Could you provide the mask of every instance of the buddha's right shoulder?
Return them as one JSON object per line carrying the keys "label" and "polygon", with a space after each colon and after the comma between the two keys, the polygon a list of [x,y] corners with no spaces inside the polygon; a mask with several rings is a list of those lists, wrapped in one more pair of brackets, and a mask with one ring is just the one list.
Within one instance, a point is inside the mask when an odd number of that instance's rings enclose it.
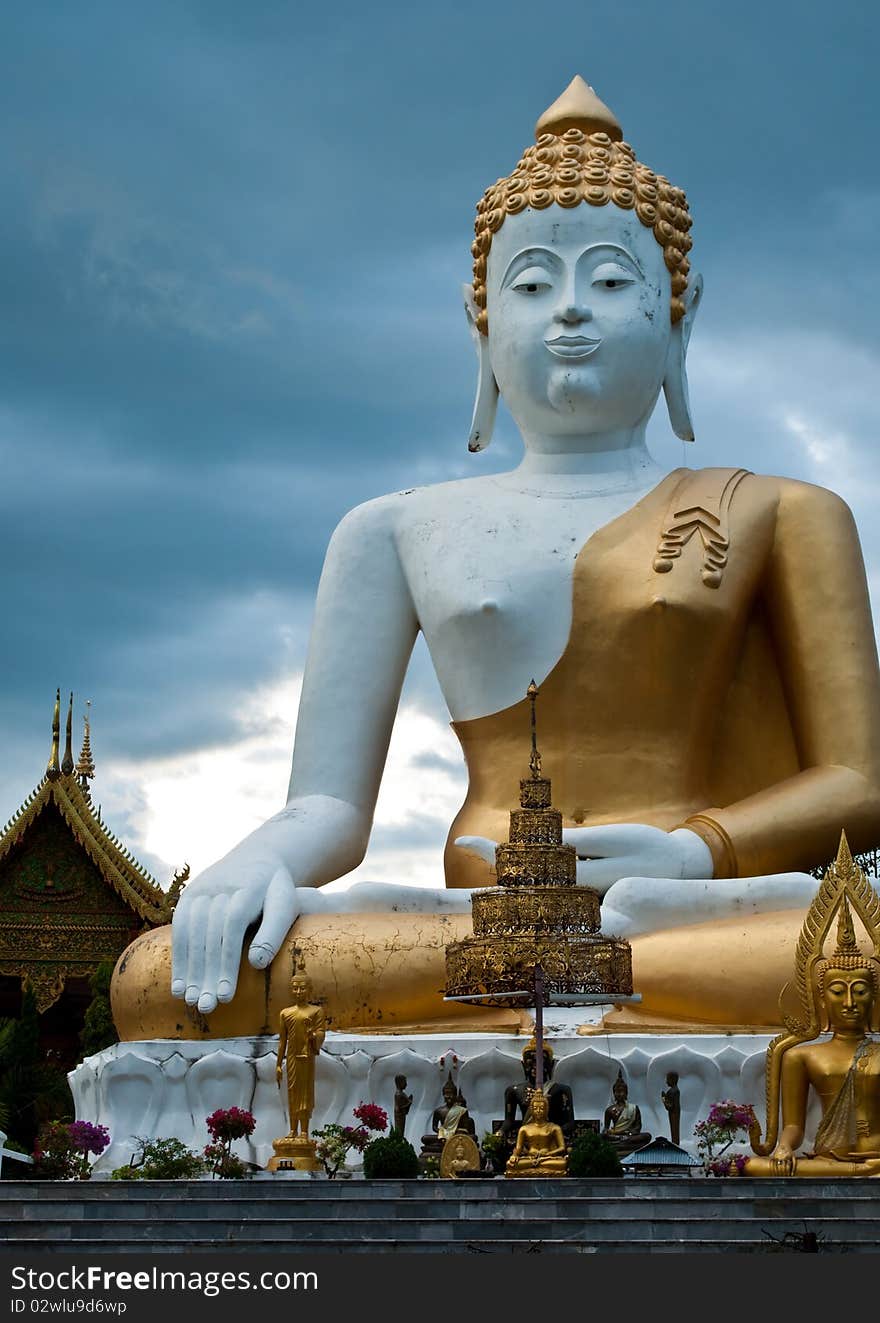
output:
{"label": "buddha's right shoulder", "polygon": [[444,511],[459,506],[464,502],[479,500],[480,479],[470,478],[405,489],[375,498],[351,509],[340,521],[334,533],[334,539],[365,535],[374,536],[385,533],[393,537],[406,528],[427,519],[435,518]]}

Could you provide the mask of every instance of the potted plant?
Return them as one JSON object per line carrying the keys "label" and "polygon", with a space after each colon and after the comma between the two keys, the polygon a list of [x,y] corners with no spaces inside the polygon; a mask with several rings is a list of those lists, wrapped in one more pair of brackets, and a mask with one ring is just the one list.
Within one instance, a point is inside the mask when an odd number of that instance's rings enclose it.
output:
{"label": "potted plant", "polygon": [[247,1169],[245,1162],[231,1151],[232,1142],[251,1136],[257,1121],[251,1112],[237,1107],[227,1109],[218,1109],[205,1119],[212,1142],[206,1146],[203,1152],[208,1169],[215,1178],[231,1179],[244,1177]]}
{"label": "potted plant", "polygon": [[703,1163],[705,1174],[720,1177],[728,1176],[735,1172],[741,1175],[746,1166],[747,1155],[739,1152],[728,1152],[735,1141],[758,1128],[758,1123],[752,1105],[737,1103],[731,1100],[723,1100],[712,1105],[707,1118],[694,1126],[694,1133],[697,1138],[697,1153]]}
{"label": "potted plant", "polygon": [[371,1141],[372,1132],[379,1132],[385,1129],[388,1120],[386,1111],[376,1104],[361,1102],[353,1111],[353,1116],[360,1123],[356,1126],[342,1126],[337,1123],[329,1123],[312,1134],[316,1144],[316,1152],[329,1179],[334,1179],[339,1175],[350,1176],[344,1165],[349,1152],[364,1153]]}

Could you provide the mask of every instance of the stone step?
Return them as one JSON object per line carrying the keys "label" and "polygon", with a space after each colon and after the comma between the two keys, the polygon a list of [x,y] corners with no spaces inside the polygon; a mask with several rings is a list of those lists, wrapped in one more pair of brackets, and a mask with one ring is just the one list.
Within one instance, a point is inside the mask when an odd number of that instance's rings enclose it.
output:
{"label": "stone step", "polygon": [[202,1199],[212,1201],[286,1201],[292,1199],[380,1202],[390,1200],[449,1202],[497,1201],[508,1205],[514,1202],[624,1199],[628,1204],[654,1199],[665,1203],[672,1198],[725,1204],[745,1200],[770,1202],[782,1197],[791,1201],[853,1199],[876,1202],[871,1183],[863,1180],[811,1181],[727,1179],[719,1180],[695,1178],[581,1180],[577,1178],[508,1181],[503,1178],[465,1181],[425,1180],[390,1181],[336,1180],[294,1181],[290,1180],[180,1181],[125,1182],[96,1179],[86,1182],[0,1180],[0,1205],[56,1199],[62,1190],[66,1201],[72,1197],[83,1202],[141,1200],[148,1189],[150,1199]]}
{"label": "stone step", "polygon": [[[391,1236],[396,1240],[416,1240],[420,1237],[454,1240],[510,1238],[513,1231],[532,1240],[560,1240],[584,1235],[599,1241],[620,1236],[623,1218],[615,1217],[608,1221],[586,1218],[536,1217],[514,1223],[505,1217],[477,1221],[448,1215],[442,1218],[398,1217],[388,1221],[364,1220],[362,1224],[345,1223],[359,1239]],[[795,1220],[798,1229],[825,1230],[861,1239],[871,1237],[880,1242],[880,1218],[825,1217],[803,1216],[782,1218],[758,1216],[710,1217],[659,1217],[637,1224],[625,1223],[646,1240],[665,1240],[669,1237],[724,1241],[752,1235],[770,1221],[787,1229]],[[253,1217],[247,1208],[233,1210],[228,1217],[184,1216],[160,1227],[163,1238],[235,1238],[242,1241],[259,1241],[268,1236],[307,1242],[337,1238],[342,1217]],[[150,1241],[157,1235],[154,1217],[68,1220],[56,1217],[17,1221],[10,1233],[24,1240],[92,1241],[118,1237]]]}
{"label": "stone step", "polygon": [[[307,1245],[306,1252],[310,1255],[389,1252],[427,1254],[449,1254],[451,1250],[473,1254],[574,1253],[713,1253],[761,1253],[776,1252],[777,1248],[768,1238],[721,1244],[717,1240],[701,1242],[694,1240],[662,1243],[631,1238],[596,1245],[554,1241],[536,1242],[517,1240],[495,1242],[488,1246],[477,1243],[461,1243],[453,1247],[446,1241],[399,1242],[392,1239],[361,1242],[345,1239]],[[181,1242],[155,1239],[148,1245],[149,1253],[188,1255],[197,1252],[208,1252],[222,1249],[224,1256],[238,1253],[257,1254],[291,1254],[291,1241],[269,1241],[256,1245],[239,1246],[219,1242],[215,1239]],[[117,1241],[100,1244],[100,1254],[144,1254],[144,1241]],[[827,1239],[822,1248],[830,1250],[844,1248],[847,1253],[877,1253],[878,1243],[836,1244]],[[26,1240],[3,1241],[3,1248],[23,1253],[34,1250],[34,1242]],[[40,1254],[70,1253],[71,1243],[40,1245]]]}
{"label": "stone step", "polygon": [[776,1220],[808,1214],[812,1221],[828,1218],[872,1222],[880,1220],[877,1200],[809,1201],[808,1210],[803,1202],[743,1200],[734,1205],[689,1204],[685,1199],[660,1202],[574,1200],[566,1203],[551,1201],[505,1204],[494,1201],[457,1204],[417,1201],[379,1204],[367,1200],[335,1204],[300,1200],[274,1205],[244,1199],[216,1204],[208,1200],[158,1201],[145,1197],[120,1203],[69,1202],[60,1198],[0,1207],[0,1229],[23,1222],[82,1222],[91,1225],[108,1219],[149,1220],[160,1218],[168,1224],[194,1218],[205,1221],[253,1220],[266,1221],[296,1217],[317,1221],[384,1222],[404,1218],[426,1222],[455,1218],[469,1222],[531,1222],[551,1219],[558,1222],[625,1222],[636,1224],[661,1220],[762,1218]]}
{"label": "stone step", "polygon": [[784,1232],[815,1231],[826,1248],[876,1252],[880,1247],[880,1202],[867,1182],[654,1180],[568,1181],[364,1181],[112,1182],[0,1182],[0,1243],[5,1249],[60,1250],[99,1246],[102,1253],[141,1250],[179,1252],[212,1248],[234,1253],[303,1250],[322,1253],[359,1251],[511,1253],[540,1252],[773,1252]]}

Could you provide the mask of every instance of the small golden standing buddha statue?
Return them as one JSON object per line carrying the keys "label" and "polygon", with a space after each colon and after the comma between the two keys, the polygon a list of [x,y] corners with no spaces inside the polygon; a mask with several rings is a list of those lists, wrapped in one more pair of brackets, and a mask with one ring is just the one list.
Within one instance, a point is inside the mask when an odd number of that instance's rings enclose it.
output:
{"label": "small golden standing buddha statue", "polygon": [[268,1163],[268,1170],[283,1168],[309,1171],[321,1169],[314,1142],[308,1135],[309,1123],[314,1107],[315,1062],[325,1039],[325,1016],[321,1005],[311,1003],[311,982],[303,972],[294,972],[290,986],[293,1003],[280,1012],[276,1079],[280,1088],[283,1077],[283,1068],[286,1063],[290,1131],[287,1136],[273,1141],[274,1155]]}
{"label": "small golden standing buddha statue", "polygon": [[536,1089],[531,1098],[531,1119],[520,1126],[514,1151],[507,1163],[505,1173],[506,1177],[545,1176],[563,1176],[567,1174],[567,1165],[565,1140],[560,1126],[548,1120],[548,1103],[542,1089]]}
{"label": "small golden standing buddha statue", "polygon": [[[746,1160],[745,1176],[852,1177],[880,1176],[880,1045],[870,1032],[876,1030],[880,997],[880,897],[852,858],[843,834],[837,859],[829,869],[806,917],[797,949],[795,986],[800,1002],[800,1015],[782,1015],[788,1031],[769,1044],[767,1067],[767,1137],[762,1144],[757,1127],[750,1138],[756,1156]],[[798,1153],[805,1137],[807,1106],[811,1089],[819,1098],[822,1114],[810,1152]],[[874,948],[869,956],[859,948],[852,913],[857,914]],[[826,957],[822,949],[836,915],[837,941],[834,951]],[[779,998],[782,1006],[789,984]],[[782,1131],[778,1130],[781,1101]],[[818,1039],[830,1030],[830,1038]]]}

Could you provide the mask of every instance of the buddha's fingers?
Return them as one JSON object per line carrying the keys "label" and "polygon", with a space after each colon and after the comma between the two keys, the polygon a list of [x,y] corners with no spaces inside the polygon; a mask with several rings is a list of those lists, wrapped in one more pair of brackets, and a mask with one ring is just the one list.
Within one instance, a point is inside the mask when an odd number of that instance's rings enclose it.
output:
{"label": "buddha's fingers", "polygon": [[296,916],[296,889],[289,871],[284,867],[279,867],[269,883],[264,903],[262,921],[249,950],[249,960],[252,966],[259,969],[266,968],[273,960]]}
{"label": "buddha's fingers", "polygon": [[231,1001],[236,990],[243,943],[247,927],[256,918],[254,897],[245,890],[241,888],[232,895],[227,906],[222,939],[216,994],[218,1003],[226,1003]]}
{"label": "buddha's fingers", "polygon": [[634,855],[656,846],[659,837],[665,837],[666,833],[645,824],[627,823],[563,829],[563,842],[574,846],[579,855],[594,858],[605,858],[615,856]]}
{"label": "buddha's fingers", "polygon": [[194,896],[189,912],[189,926],[186,974],[185,1000],[188,1005],[196,1005],[201,991],[205,959],[206,928],[209,900],[207,896]]}
{"label": "buddha's fingers", "polygon": [[223,935],[228,904],[228,898],[225,894],[211,898],[207,920],[204,965],[200,992],[197,1005],[201,1013],[208,1014],[217,1007],[217,988]]}
{"label": "buddha's fingers", "polygon": [[183,997],[185,992],[189,936],[191,899],[184,890],[173,917],[172,930],[172,971],[171,992],[174,997]]}
{"label": "buddha's fingers", "polygon": [[579,859],[577,865],[577,885],[590,887],[603,895],[621,878],[645,873],[645,862],[644,857],[629,855],[625,856],[583,860]]}

